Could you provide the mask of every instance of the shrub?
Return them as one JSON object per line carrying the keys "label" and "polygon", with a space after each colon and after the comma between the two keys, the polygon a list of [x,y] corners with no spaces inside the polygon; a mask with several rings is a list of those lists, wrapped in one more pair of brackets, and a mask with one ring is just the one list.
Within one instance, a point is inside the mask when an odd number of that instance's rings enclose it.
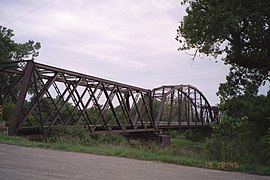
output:
{"label": "shrub", "polygon": [[207,137],[209,137],[211,133],[210,129],[208,130],[202,129],[204,130],[195,129],[193,130],[189,129],[191,130],[186,130],[184,134],[185,138],[192,141],[198,142],[203,141],[207,139]]}
{"label": "shrub", "polygon": [[55,141],[53,142],[59,141],[63,141],[76,143],[85,144],[89,144],[94,143],[94,139],[92,139],[89,132],[82,126],[58,126],[54,128],[53,128],[49,135],[49,141]]}
{"label": "shrub", "polygon": [[120,144],[125,142],[125,140],[123,136],[118,134],[101,134],[97,136],[97,140],[99,143],[112,144]]}
{"label": "shrub", "polygon": [[63,141],[88,145],[94,145],[98,143],[107,144],[117,144],[124,143],[124,139],[121,135],[115,134],[91,134],[82,126],[57,126],[50,132],[49,137],[49,141],[55,141],[53,142],[59,141]]}
{"label": "shrub", "polygon": [[265,136],[261,137],[260,141],[258,143],[258,149],[260,149],[263,156],[258,156],[260,157],[259,161],[263,164],[265,164],[269,166],[270,166],[270,129],[269,127],[267,134]]}
{"label": "shrub", "polygon": [[211,138],[207,142],[206,146],[208,150],[210,158],[222,161],[235,161],[249,163],[254,163],[258,161],[258,156],[256,156],[257,149],[257,142],[253,132],[251,124],[246,117],[242,118],[238,118],[233,120],[228,118],[224,116],[222,119],[222,124],[213,124],[212,126],[213,132]]}
{"label": "shrub", "polygon": [[4,102],[3,109],[3,121],[4,121],[6,126],[9,126],[11,120],[13,115],[13,113],[15,109],[15,104],[12,102],[6,102],[5,104]]}

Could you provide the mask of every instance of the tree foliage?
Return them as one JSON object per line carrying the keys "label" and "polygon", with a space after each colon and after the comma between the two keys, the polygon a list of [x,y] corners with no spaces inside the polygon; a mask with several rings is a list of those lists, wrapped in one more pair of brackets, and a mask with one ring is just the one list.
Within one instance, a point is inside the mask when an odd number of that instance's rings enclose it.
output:
{"label": "tree foliage", "polygon": [[215,58],[221,56],[224,63],[232,65],[230,73],[227,77],[227,83],[221,84],[220,91],[220,95],[226,94],[229,95],[242,95],[247,90],[242,90],[251,88],[250,93],[255,94],[254,86],[258,87],[256,89],[266,81],[269,80],[270,62],[270,1],[260,0],[256,1],[248,0],[190,0],[183,0],[181,4],[189,4],[186,10],[187,14],[182,21],[177,31],[177,35],[176,39],[180,42],[180,46],[179,50],[186,50],[195,49],[195,57],[197,53],[202,53]]}
{"label": "tree foliage", "polygon": [[226,161],[238,161],[253,164],[261,164],[270,165],[270,138],[270,93],[266,96],[253,96],[253,97],[245,95],[244,96],[234,97],[226,102],[222,103],[220,107],[223,113],[221,118],[222,120],[222,124],[212,124],[213,131],[212,136],[208,142],[208,149],[212,158],[214,159]]}
{"label": "tree foliage", "polygon": [[234,65],[232,66],[231,66],[229,74],[226,77],[226,82],[220,84],[218,93],[217,93],[220,97],[222,101],[235,97],[244,95],[248,95],[252,97],[252,96],[257,95],[258,91],[258,88],[266,83],[269,79],[270,78],[267,71],[254,69],[250,69],[235,65]]}
{"label": "tree foliage", "polygon": [[270,143],[269,139],[270,125],[270,93],[266,96],[257,96],[258,88],[270,79],[270,1],[260,0],[256,1],[248,0],[183,0],[182,3],[188,5],[186,10],[187,14],[179,25],[176,38],[180,44],[179,50],[195,50],[194,59],[198,53],[200,53],[216,58],[220,57],[224,63],[230,65],[230,71],[226,78],[227,82],[220,84],[218,93],[222,101],[220,106],[222,114],[221,123],[213,125],[213,131],[212,136],[208,142],[208,148],[213,159],[227,161],[236,161],[269,165],[269,155]]}
{"label": "tree foliage", "polygon": [[37,57],[39,53],[38,50],[39,50],[41,46],[39,42],[35,42],[32,40],[30,40],[24,43],[17,43],[13,40],[12,39],[14,35],[13,30],[7,28],[2,26],[0,26],[0,62],[12,61],[27,60],[32,60],[36,57]]}
{"label": "tree foliage", "polygon": [[[32,60],[36,57],[37,57],[39,53],[38,51],[41,47],[39,42],[35,42],[32,40],[30,40],[24,43],[17,43],[12,39],[14,36],[13,30],[7,28],[2,26],[0,26],[0,63],[4,62],[13,61],[28,60]],[[14,101],[13,103],[11,99],[8,99],[6,103],[5,101],[4,108],[3,119],[8,122],[10,121],[12,112],[14,111]],[[11,84],[12,84],[17,81],[17,80],[14,74],[0,74],[3,79]],[[6,88],[2,86],[0,86],[0,105],[2,105],[3,104],[2,99]],[[17,92],[19,92],[18,89]]]}

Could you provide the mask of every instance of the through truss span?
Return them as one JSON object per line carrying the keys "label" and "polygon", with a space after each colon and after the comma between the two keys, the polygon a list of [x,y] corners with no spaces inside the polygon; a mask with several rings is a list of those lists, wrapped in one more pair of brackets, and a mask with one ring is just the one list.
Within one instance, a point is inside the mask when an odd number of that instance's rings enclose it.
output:
{"label": "through truss span", "polygon": [[210,122],[215,122],[218,120],[213,109],[201,91],[190,85],[184,85],[162,86],[151,90],[125,84],[59,68],[54,67],[31,61],[18,61],[14,62],[0,63],[0,105],[4,106],[3,117],[5,119],[5,107],[10,106],[14,106],[14,113],[8,116],[12,117],[10,124],[9,135],[32,134],[42,134],[44,136],[56,126],[70,125],[83,127],[91,133],[97,133],[114,132],[118,133],[141,132],[157,132],[161,130],[188,128],[201,128],[208,127]]}

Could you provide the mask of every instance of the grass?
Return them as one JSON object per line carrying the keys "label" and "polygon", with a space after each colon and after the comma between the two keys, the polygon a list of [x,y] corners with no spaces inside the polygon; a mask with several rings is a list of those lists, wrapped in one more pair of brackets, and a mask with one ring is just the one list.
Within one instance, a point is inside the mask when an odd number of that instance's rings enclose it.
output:
{"label": "grass", "polygon": [[145,160],[152,160],[162,162],[178,164],[187,165],[191,165],[196,164],[197,167],[204,167],[206,161],[202,159],[193,158],[195,159],[178,156],[160,147],[156,147],[157,152],[153,149],[148,147],[144,147],[143,145],[136,145],[136,148],[132,148],[125,144],[120,145],[110,144],[86,145],[78,143],[74,143],[61,141],[53,142],[41,142],[31,141],[25,138],[12,136],[7,136],[0,133],[0,143],[4,144],[21,145],[19,146],[36,147],[66,150],[66,151],[81,152],[102,155],[117,156]]}
{"label": "grass", "polygon": [[[68,138],[61,139],[55,140],[49,140],[48,142],[42,141],[39,142],[35,141],[31,141],[25,138],[20,137],[8,136],[0,133],[0,143],[32,147],[48,148],[53,149],[59,149],[67,151],[80,152],[93,154],[114,156],[130,158],[144,160],[148,160],[169,163],[185,165],[198,167],[218,169],[232,171],[236,171],[252,173],[266,175],[270,175],[270,167],[267,167],[258,165],[240,164],[236,167],[228,166],[228,163],[226,167],[218,167],[223,162],[213,161],[209,161],[207,158],[204,144],[200,142],[194,142],[184,139],[180,136],[172,138],[172,142],[171,147],[163,148],[153,143],[145,144],[138,141],[132,140],[129,142],[123,139],[121,140],[116,139],[120,137],[109,138],[105,136],[101,138],[94,137],[86,143],[84,142],[67,140]],[[114,142],[110,142],[109,143],[110,139],[114,139]]]}
{"label": "grass", "polygon": [[187,146],[196,147],[200,147],[204,148],[205,146],[203,142],[195,142],[179,137],[175,137],[177,138],[173,138],[172,137],[171,142],[173,145],[182,146]]}

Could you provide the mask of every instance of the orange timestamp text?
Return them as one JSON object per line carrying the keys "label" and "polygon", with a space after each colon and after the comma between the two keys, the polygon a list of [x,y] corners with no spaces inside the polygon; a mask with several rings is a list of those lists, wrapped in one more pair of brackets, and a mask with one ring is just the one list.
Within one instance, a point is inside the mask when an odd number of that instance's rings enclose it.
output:
{"label": "orange timestamp text", "polygon": [[216,168],[220,169],[233,168],[238,168],[240,164],[239,162],[228,162],[220,161],[222,162],[217,162],[207,161],[205,167],[208,168]]}

